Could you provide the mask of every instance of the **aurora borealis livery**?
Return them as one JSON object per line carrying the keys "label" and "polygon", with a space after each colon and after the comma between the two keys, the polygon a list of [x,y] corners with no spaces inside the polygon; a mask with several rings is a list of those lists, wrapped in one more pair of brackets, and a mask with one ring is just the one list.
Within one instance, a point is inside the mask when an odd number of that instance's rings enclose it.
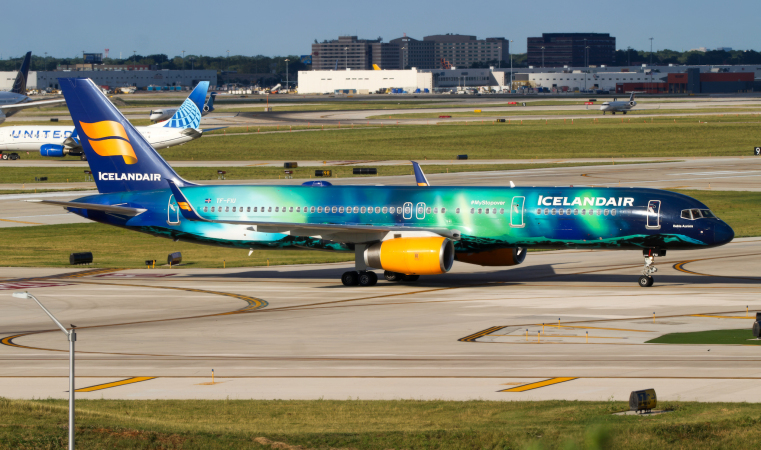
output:
{"label": "aurora borealis livery", "polygon": [[418,275],[448,272],[453,259],[485,265],[514,265],[524,261],[526,248],[599,248],[639,250],[645,252],[646,262],[641,285],[652,285],[653,258],[673,249],[683,250],[719,246],[731,241],[735,235],[728,225],[714,216],[703,203],[678,193],[646,188],[553,187],[456,187],[420,186],[198,186],[181,179],[88,79],[60,79],[60,83],[79,134],[83,135],[82,123],[110,122],[123,125],[127,137],[119,145],[131,145],[138,160],[130,165],[120,156],[99,156],[88,143],[83,145],[101,194],[84,197],[72,202],[52,202],[91,220],[180,240],[247,249],[302,248],[355,252],[357,271],[347,272],[341,280],[346,284],[372,285],[378,277],[366,268],[384,269],[387,280],[414,280]]}

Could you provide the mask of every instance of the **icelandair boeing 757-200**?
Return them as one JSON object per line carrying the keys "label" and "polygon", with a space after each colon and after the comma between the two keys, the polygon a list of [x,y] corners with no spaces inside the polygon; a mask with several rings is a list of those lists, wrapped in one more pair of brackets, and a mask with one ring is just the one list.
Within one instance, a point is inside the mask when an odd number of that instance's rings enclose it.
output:
{"label": "icelandair boeing 757-200", "polygon": [[416,186],[332,186],[324,182],[312,182],[305,186],[265,186],[197,185],[181,179],[175,172],[88,79],[60,79],[60,83],[100,193],[69,202],[37,200],[59,206],[91,220],[172,239],[242,249],[318,249],[355,253],[355,270],[342,274],[344,285],[374,285],[379,277],[369,268],[382,269],[388,281],[414,281],[421,275],[443,274],[451,270],[454,260],[486,266],[511,266],[524,262],[527,248],[621,249],[642,251],[646,262],[639,284],[645,286],[653,285],[654,257],[664,256],[668,250],[704,249],[729,243],[734,237],[733,230],[697,200],[678,193],[642,188],[554,187],[431,187],[417,165]]}

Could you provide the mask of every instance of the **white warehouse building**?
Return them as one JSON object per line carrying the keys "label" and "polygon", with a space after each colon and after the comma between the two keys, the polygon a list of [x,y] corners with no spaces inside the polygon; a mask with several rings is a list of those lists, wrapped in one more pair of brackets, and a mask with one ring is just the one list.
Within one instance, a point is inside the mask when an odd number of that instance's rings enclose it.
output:
{"label": "white warehouse building", "polygon": [[615,91],[617,84],[628,83],[659,83],[668,76],[664,73],[654,72],[607,72],[587,73],[579,71],[564,73],[551,72],[539,73],[516,74],[516,80],[518,85],[522,79],[527,80],[529,87],[557,88],[559,89],[567,87],[569,91],[595,89]]}
{"label": "white warehouse building", "polygon": [[349,92],[360,94],[374,93],[388,89],[400,89],[411,93],[418,90],[422,92],[461,87],[505,86],[505,72],[495,72],[489,69],[430,69],[420,70],[413,68],[408,70],[343,70],[299,71],[298,76],[298,92],[304,94],[317,94]]}
{"label": "white warehouse building", "polygon": [[[97,70],[91,71],[85,70],[83,71],[30,71],[27,82],[27,89],[43,89],[47,88],[58,89],[58,78],[74,77],[79,78],[91,78],[98,85],[104,85],[116,87],[132,86],[143,89],[149,86],[182,86],[193,87],[200,81],[209,81],[211,86],[217,86],[217,72],[213,70]],[[16,77],[17,72],[0,72],[0,90],[10,90]]]}

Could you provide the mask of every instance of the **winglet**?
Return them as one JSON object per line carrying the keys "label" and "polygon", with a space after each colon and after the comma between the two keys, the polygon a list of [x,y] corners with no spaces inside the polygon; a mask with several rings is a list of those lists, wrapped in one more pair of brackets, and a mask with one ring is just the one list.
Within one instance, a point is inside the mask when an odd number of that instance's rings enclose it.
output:
{"label": "winglet", "polygon": [[510,186],[511,188],[515,188],[515,185],[511,179],[510,181]]}
{"label": "winglet", "polygon": [[207,222],[208,220],[203,218],[198,214],[190,203],[173,180],[167,180],[170,186],[170,188],[180,209],[181,213],[185,219],[193,221],[202,221]]}
{"label": "winglet", "polygon": [[381,69],[377,64],[373,64],[373,70],[377,70],[375,71],[381,70]]}
{"label": "winglet", "polygon": [[417,185],[420,186],[431,186],[427,179],[425,175],[417,162],[411,161],[413,167]]}

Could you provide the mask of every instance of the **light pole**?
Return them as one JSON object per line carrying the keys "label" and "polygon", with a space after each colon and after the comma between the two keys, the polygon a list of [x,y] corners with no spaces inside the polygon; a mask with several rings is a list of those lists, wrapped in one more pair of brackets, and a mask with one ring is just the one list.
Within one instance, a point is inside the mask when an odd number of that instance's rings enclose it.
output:
{"label": "light pole", "polygon": [[512,58],[512,54],[510,48],[510,46],[513,42],[513,40],[509,40],[510,44],[508,46],[508,51],[510,55],[510,88],[512,94],[513,69]]}
{"label": "light pole", "polygon": [[651,42],[650,60],[650,65],[652,65],[653,46],[653,37],[649,38],[649,39]]}
{"label": "light pole", "polygon": [[544,53],[545,47],[543,46],[541,47],[542,53],[542,68],[544,68]]}
{"label": "light pole", "polygon": [[348,47],[345,47],[345,69],[348,69]]}
{"label": "light pole", "polygon": [[588,48],[587,45],[587,39],[583,39],[584,43],[585,55],[584,55],[585,57],[584,62],[586,68],[588,64],[587,59],[587,53],[586,48]]}
{"label": "light pole", "polygon": [[286,91],[290,90],[289,89],[289,78],[288,69],[289,59],[287,58],[285,59],[286,65]]}
{"label": "light pole", "polygon": [[37,298],[27,292],[15,292],[11,295],[15,298],[26,299],[33,299],[42,309],[67,336],[69,343],[69,361],[70,365],[69,370],[69,421],[68,450],[74,450],[75,441],[74,437],[75,413],[74,401],[75,397],[75,380],[74,376],[75,364],[75,345],[76,337],[75,326],[71,324],[71,329],[67,330],[39,301]]}
{"label": "light pole", "polygon": [[588,51],[590,48],[591,47],[587,46],[585,48],[585,67],[589,67],[588,60]]}

